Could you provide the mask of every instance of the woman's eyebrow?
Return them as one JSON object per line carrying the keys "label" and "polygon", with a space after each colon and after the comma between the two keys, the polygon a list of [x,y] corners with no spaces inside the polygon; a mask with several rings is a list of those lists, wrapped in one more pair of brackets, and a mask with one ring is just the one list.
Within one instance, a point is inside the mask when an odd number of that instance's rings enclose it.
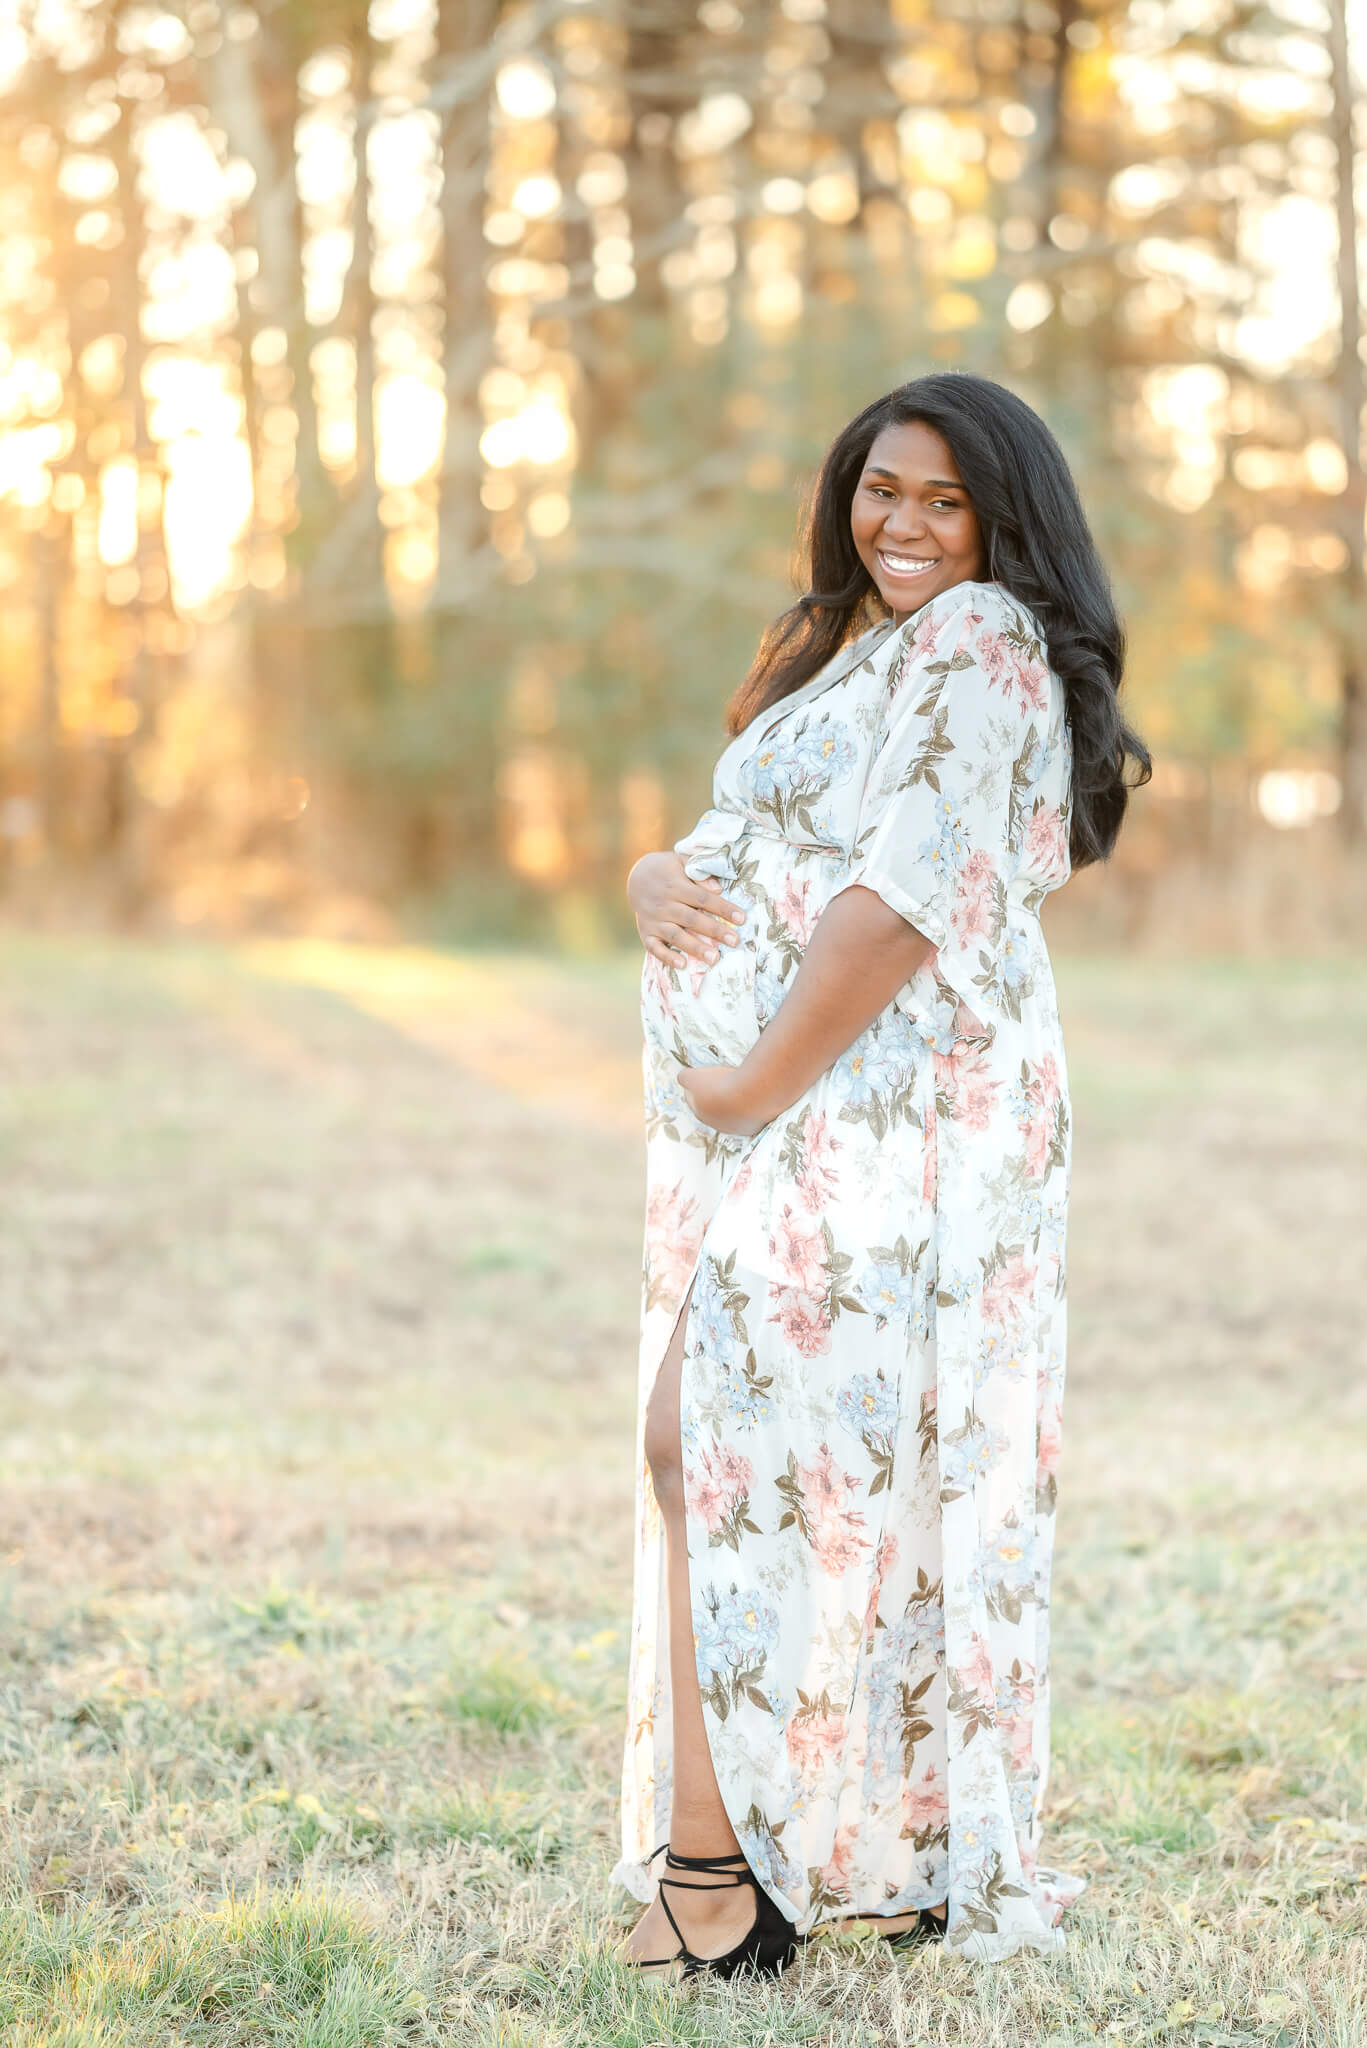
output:
{"label": "woman's eyebrow", "polygon": [[[925,479],[923,487],[961,490],[966,487],[961,483],[951,479]],[[866,475],[886,477],[894,481],[901,481],[899,472],[881,466],[871,465],[866,471]]]}

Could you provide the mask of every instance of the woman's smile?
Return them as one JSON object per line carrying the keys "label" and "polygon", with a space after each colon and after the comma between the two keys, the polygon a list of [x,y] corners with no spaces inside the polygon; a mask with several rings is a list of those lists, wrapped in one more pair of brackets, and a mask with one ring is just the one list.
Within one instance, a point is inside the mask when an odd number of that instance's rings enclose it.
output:
{"label": "woman's smile", "polygon": [[911,580],[922,575],[937,565],[938,557],[916,557],[894,552],[884,546],[876,550],[879,562],[887,576],[894,579]]}

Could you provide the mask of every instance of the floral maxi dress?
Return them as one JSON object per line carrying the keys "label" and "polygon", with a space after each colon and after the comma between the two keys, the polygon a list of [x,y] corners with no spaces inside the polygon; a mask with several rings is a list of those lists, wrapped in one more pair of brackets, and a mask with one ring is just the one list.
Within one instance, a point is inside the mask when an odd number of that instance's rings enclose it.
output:
{"label": "floral maxi dress", "polygon": [[[637,1542],[619,1882],[641,1900],[653,1895],[671,1803],[671,1724],[664,1534],[641,1444],[648,1397],[686,1300],[681,1416],[693,1630],[707,1736],[722,1797],[752,1871],[801,1934],[851,1911],[894,1913],[947,1900],[947,1945],[980,1960],[1064,1947],[1060,1918],[1085,1882],[1037,1861],[1049,1759],[1049,1589],[1065,1351],[1065,1228],[1072,1145],[1065,1064],[1040,904],[1067,879],[1071,752],[1063,692],[1033,615],[996,584],[969,580],[933,598],[898,626],[875,628],[733,739],[716,764],[712,806],[677,848],[694,880],[713,875],[748,913],[737,947],[679,969],[647,957],[642,975],[647,1171],[637,1453]],[[937,949],[861,1036],[792,1106],[750,1137],[719,1133],[695,1119],[676,1081],[680,1064],[739,1063],[784,999],[821,912],[844,887],[873,889]]]}

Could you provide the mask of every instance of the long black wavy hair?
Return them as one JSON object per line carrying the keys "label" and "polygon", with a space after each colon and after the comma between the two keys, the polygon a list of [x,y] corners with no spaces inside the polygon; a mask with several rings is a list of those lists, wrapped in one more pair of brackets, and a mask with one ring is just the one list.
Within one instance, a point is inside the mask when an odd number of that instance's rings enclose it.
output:
{"label": "long black wavy hair", "polygon": [[[844,428],[826,452],[805,520],[805,551],[810,564],[808,589],[766,632],[753,666],[726,708],[726,730],[735,735],[761,712],[798,689],[866,625],[889,613],[855,547],[850,519],[853,496],[873,442],[886,427],[919,421],[940,432],[952,451],[978,519],[986,564],[984,575],[1032,610],[1046,638],[1048,662],[1064,682],[1073,760],[1069,853],[1074,870],[1110,856],[1123,821],[1131,787],[1148,782],[1152,772],[1151,754],[1123,717],[1119,703],[1127,639],[1068,464],[1053,434],[1031,407],[1008,389],[977,374],[950,371],[920,376],[873,402]],[[1129,760],[1138,766],[1132,782],[1125,775]]]}

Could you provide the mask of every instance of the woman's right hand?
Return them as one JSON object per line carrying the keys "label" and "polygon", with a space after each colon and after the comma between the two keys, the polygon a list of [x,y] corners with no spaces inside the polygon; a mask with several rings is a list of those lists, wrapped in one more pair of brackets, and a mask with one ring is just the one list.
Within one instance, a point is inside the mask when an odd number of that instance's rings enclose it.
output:
{"label": "woman's right hand", "polygon": [[718,939],[734,946],[738,934],[729,926],[743,922],[747,910],[722,895],[720,881],[711,876],[700,883],[688,876],[683,857],[671,850],[642,855],[629,874],[626,891],[645,951],[669,966],[680,966],[690,956],[709,962],[719,958]]}

